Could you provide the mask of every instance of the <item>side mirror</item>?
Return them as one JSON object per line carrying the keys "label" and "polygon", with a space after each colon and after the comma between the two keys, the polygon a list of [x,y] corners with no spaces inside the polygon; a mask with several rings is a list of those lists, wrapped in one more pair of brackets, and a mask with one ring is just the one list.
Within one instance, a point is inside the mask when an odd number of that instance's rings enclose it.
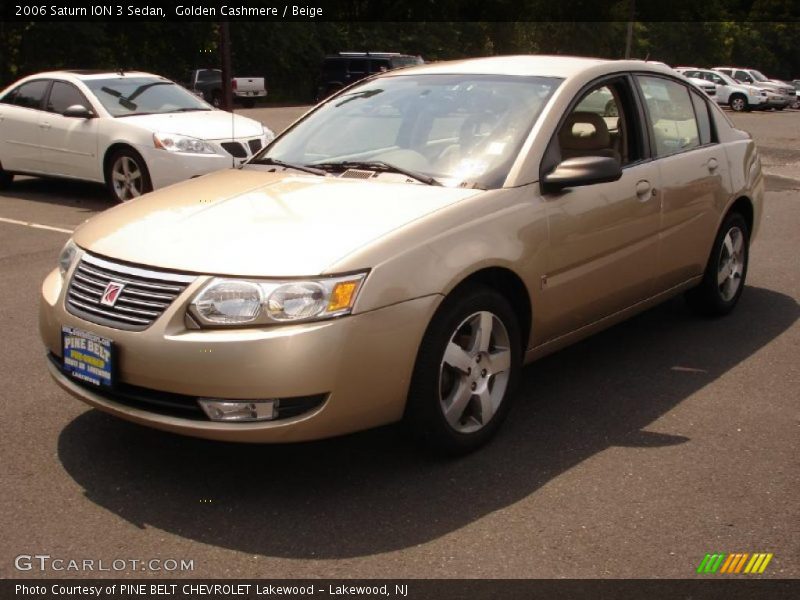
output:
{"label": "side mirror", "polygon": [[84,106],[79,104],[75,104],[70,106],[64,111],[63,116],[67,117],[89,119],[95,116],[94,112],[88,108]]}
{"label": "side mirror", "polygon": [[556,192],[565,188],[582,186],[600,183],[616,181],[622,176],[622,170],[619,161],[615,158],[599,156],[585,156],[572,158],[562,161],[549,173],[543,177],[542,186],[544,192]]}

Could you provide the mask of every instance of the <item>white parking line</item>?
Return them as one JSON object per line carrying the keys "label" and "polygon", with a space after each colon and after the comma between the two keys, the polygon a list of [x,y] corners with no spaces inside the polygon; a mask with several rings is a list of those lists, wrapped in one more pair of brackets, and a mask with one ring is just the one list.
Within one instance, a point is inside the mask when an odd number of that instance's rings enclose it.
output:
{"label": "white parking line", "polygon": [[73,230],[56,227],[42,224],[11,219],[0,217],[0,222],[8,223],[12,224],[25,226],[33,228],[40,229],[55,231],[65,233],[73,233]]}

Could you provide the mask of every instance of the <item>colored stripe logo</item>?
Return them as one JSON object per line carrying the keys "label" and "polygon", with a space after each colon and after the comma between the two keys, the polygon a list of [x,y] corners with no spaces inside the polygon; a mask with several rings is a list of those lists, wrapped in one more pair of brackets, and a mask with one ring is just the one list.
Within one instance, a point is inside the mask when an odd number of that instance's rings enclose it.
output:
{"label": "colored stripe logo", "polygon": [[773,553],[733,553],[729,554],[721,553],[715,553],[713,554],[706,554],[697,568],[696,572],[706,574],[712,573],[729,574],[760,574],[764,572],[767,566],[773,557]]}

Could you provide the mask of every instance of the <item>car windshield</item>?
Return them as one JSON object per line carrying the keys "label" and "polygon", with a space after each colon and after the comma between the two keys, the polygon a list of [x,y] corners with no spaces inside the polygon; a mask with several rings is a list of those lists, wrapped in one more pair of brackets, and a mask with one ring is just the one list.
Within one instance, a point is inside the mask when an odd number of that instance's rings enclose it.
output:
{"label": "car windshield", "polygon": [[133,77],[121,76],[116,78],[100,79],[89,79],[84,81],[104,107],[114,117],[121,117],[145,114],[154,114],[212,110],[210,106],[199,98],[171,81],[157,77]]}
{"label": "car windshield", "polygon": [[763,82],[768,81],[768,78],[763,75],[763,74],[756,70],[751,70],[750,72],[753,77],[758,81]]}
{"label": "car windshield", "polygon": [[544,105],[562,80],[550,77],[452,74],[385,76],[354,87],[327,102],[254,158],[253,163],[270,159],[298,165],[320,165],[336,173],[336,165],[378,162],[431,178],[445,186],[472,186],[486,189],[500,187]]}

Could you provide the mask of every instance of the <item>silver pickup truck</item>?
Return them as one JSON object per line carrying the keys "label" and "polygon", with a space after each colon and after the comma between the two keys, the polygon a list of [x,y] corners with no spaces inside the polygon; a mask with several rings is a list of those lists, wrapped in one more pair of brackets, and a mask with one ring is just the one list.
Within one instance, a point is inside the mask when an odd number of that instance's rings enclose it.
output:
{"label": "silver pickup truck", "polygon": [[[220,107],[223,101],[222,78],[222,73],[220,69],[198,69],[190,72],[188,80],[187,88],[203,98],[215,107]],[[266,98],[267,92],[264,77],[233,77],[232,82],[233,100],[241,103],[248,108],[254,106],[257,100]]]}

